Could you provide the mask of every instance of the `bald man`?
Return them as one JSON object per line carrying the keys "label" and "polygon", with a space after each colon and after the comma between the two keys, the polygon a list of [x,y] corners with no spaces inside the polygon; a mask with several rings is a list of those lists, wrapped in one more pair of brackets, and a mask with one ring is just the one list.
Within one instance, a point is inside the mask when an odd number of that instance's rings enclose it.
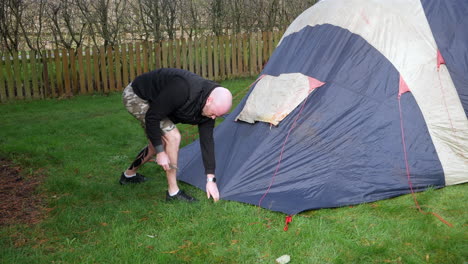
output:
{"label": "bald man", "polygon": [[148,140],[148,145],[142,149],[133,162],[121,175],[119,182],[123,185],[146,182],[148,178],[136,172],[142,165],[156,157],[155,162],[165,170],[168,184],[168,189],[166,193],[166,201],[179,200],[190,202],[197,200],[178,188],[176,174],[179,148],[181,140],[181,135],[175,124],[180,123],[198,125],[202,156],[207,180],[206,189],[208,199],[212,197],[215,201],[219,201],[219,192],[216,184],[215,171],[215,162],[213,132],[216,117],[222,116],[230,110],[232,103],[232,96],[229,90],[212,81],[203,78],[191,72],[179,69],[163,68],[140,75],[125,88],[123,94],[123,101],[127,109],[134,117],[138,119],[145,130]]}

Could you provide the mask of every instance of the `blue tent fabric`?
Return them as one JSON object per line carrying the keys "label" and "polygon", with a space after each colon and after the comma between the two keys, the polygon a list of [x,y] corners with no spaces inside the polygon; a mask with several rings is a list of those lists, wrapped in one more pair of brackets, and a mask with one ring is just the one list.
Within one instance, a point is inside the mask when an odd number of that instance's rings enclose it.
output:
{"label": "blue tent fabric", "polygon": [[[374,201],[409,193],[401,130],[398,97],[400,74],[388,60],[361,37],[345,29],[327,24],[305,28],[284,38],[273,54],[262,74],[277,76],[281,74],[298,72],[326,83],[307,98],[303,109],[285,144],[285,148],[278,173],[275,173],[283,143],[300,110],[299,106],[276,127],[261,122],[253,124],[233,121],[245,103],[247,96],[215,130],[216,172],[221,199],[238,201],[256,205],[272,210],[292,214],[311,209],[336,207]],[[401,98],[403,122],[412,185],[416,191],[423,190],[430,186],[437,188],[445,186],[444,173],[421,112],[411,93],[404,93]],[[178,178],[204,190],[206,183],[198,140],[180,150]]]}
{"label": "blue tent fabric", "polygon": [[466,54],[468,54],[468,34],[466,34],[468,26],[468,1],[464,0],[438,1],[430,0],[421,0],[421,2],[436,42],[439,49],[446,62],[446,64],[457,90],[466,115],[468,118],[468,58]]}

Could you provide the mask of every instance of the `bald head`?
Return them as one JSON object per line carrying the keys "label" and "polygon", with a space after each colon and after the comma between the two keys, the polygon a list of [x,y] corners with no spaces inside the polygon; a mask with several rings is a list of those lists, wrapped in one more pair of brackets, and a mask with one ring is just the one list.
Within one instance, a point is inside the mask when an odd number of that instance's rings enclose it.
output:
{"label": "bald head", "polygon": [[210,94],[203,109],[202,114],[203,115],[214,119],[227,113],[230,109],[232,105],[232,96],[231,92],[227,89],[223,87],[216,87]]}

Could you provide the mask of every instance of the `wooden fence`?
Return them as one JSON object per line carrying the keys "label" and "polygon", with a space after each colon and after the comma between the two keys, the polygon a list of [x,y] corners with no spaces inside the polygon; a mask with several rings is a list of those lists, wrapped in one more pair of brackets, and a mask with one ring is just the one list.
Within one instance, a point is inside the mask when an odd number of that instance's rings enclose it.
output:
{"label": "wooden fence", "polygon": [[223,79],[258,75],[269,58],[281,37],[282,32],[260,32],[256,33],[214,37],[206,37],[195,39],[180,39],[156,43],[148,42],[121,45],[117,47],[107,46],[88,48],[49,50],[40,52],[22,51],[11,56],[4,54],[0,54],[0,101],[4,102],[12,100],[64,97],[69,97],[77,94],[104,93],[119,91],[138,75],[156,68],[171,67],[189,70],[206,78],[219,81]]}

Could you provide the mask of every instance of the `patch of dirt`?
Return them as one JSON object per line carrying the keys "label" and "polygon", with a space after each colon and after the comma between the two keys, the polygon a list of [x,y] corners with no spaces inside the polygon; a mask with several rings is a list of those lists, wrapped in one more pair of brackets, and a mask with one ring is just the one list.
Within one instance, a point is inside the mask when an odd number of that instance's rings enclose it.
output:
{"label": "patch of dirt", "polygon": [[22,175],[20,167],[16,166],[11,162],[0,157],[0,226],[22,223],[29,224],[34,224],[39,222],[44,216],[44,201],[43,197],[35,192],[36,188],[42,181],[44,177],[39,171],[25,177]]}

